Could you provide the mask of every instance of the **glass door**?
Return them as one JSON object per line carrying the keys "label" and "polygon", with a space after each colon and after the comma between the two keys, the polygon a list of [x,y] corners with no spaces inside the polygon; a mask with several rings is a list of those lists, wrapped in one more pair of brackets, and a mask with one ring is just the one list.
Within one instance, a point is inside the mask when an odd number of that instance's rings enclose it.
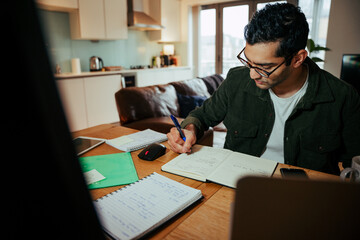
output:
{"label": "glass door", "polygon": [[199,76],[207,76],[211,75],[215,73],[216,47],[216,8],[210,8],[201,10],[200,15],[200,42],[199,47],[200,53],[200,57]]}
{"label": "glass door", "polygon": [[222,65],[220,69],[223,74],[227,74],[230,68],[240,65],[236,57],[237,55],[245,45],[244,30],[245,26],[248,24],[249,18],[249,5],[247,4],[243,5],[227,6],[222,8],[222,60],[218,63]]}
{"label": "glass door", "polygon": [[237,55],[245,45],[244,28],[248,23],[254,11],[261,9],[268,3],[285,2],[287,1],[255,0],[245,0],[240,1],[202,6],[200,13],[199,36],[199,77],[202,77],[217,73],[226,75],[230,68],[241,65],[236,57]]}

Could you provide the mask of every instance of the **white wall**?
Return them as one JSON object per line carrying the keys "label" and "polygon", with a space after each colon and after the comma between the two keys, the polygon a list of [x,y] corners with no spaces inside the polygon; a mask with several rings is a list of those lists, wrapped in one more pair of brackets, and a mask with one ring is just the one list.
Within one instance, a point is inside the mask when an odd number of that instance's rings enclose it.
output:
{"label": "white wall", "polygon": [[360,53],[360,0],[331,0],[331,4],[327,40],[327,47],[331,49],[331,51],[326,52],[325,57],[324,69],[336,76],[340,77],[342,55],[346,53]]}

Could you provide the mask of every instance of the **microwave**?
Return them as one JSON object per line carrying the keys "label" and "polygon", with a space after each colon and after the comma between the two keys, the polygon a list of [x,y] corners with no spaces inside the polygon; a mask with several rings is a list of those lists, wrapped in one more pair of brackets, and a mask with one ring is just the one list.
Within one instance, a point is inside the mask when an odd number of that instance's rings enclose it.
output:
{"label": "microwave", "polygon": [[136,82],[136,73],[121,73],[122,77],[122,86],[123,88],[130,87],[135,87],[137,85]]}

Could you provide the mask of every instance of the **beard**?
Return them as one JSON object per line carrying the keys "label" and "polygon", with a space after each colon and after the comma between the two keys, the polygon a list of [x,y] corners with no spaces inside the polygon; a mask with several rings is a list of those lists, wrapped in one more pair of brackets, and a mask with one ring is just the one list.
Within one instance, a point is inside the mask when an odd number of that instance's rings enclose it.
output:
{"label": "beard", "polygon": [[269,89],[277,86],[282,83],[287,79],[289,78],[290,74],[290,68],[286,67],[281,73],[280,75],[276,76],[273,78],[265,78],[263,77],[259,79],[253,79],[255,82],[257,87],[264,90],[268,90]]}

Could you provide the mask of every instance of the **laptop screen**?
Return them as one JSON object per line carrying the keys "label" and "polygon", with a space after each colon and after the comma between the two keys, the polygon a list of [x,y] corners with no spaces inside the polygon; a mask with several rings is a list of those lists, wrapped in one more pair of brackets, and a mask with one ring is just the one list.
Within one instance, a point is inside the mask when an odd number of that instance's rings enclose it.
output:
{"label": "laptop screen", "polygon": [[352,236],[359,233],[357,229],[360,225],[360,184],[340,182],[333,181],[329,182],[291,179],[287,180],[272,178],[248,177],[239,180],[237,186],[231,225],[231,239],[348,239]]}
{"label": "laptop screen", "polygon": [[360,94],[360,54],[344,54],[342,60],[341,74],[340,78],[354,86]]}

